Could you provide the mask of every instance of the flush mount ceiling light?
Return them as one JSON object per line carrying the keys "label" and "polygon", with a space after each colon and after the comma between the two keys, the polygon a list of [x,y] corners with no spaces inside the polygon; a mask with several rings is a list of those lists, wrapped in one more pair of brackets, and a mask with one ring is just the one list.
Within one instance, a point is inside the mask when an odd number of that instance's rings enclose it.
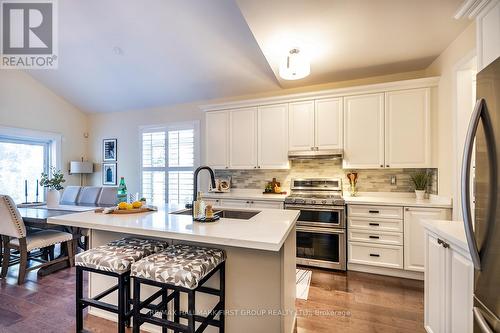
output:
{"label": "flush mount ceiling light", "polygon": [[295,80],[304,78],[310,74],[310,65],[309,61],[305,56],[298,48],[294,48],[289,51],[289,53],[281,64],[280,63],[279,74],[283,79],[288,80]]}

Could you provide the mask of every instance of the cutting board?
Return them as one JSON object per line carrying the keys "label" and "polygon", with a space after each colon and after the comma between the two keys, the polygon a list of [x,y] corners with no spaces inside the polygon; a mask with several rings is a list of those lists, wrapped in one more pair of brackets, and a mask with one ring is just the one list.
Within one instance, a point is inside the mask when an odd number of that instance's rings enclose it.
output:
{"label": "cutting board", "polygon": [[[125,210],[115,210],[108,214],[131,214],[148,212],[153,210],[149,208],[133,208],[135,209]],[[105,210],[103,208],[99,208],[94,210],[97,213],[101,213]]]}

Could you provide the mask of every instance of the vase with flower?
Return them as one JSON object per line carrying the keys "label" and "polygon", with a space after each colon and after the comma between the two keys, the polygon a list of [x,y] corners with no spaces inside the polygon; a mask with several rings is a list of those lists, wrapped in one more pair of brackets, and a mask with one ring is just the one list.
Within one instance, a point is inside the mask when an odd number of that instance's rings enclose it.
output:
{"label": "vase with flower", "polygon": [[357,190],[356,186],[358,177],[358,173],[356,172],[349,172],[347,175],[348,181],[349,179],[350,189],[350,195],[353,197],[357,195]]}

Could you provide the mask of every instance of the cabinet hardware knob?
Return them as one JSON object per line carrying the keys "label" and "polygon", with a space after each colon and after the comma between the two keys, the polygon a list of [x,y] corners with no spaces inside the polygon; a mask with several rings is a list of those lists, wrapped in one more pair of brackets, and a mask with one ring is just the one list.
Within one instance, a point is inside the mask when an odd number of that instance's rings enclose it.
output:
{"label": "cabinet hardware knob", "polygon": [[261,167],[262,166],[258,166],[259,170]]}
{"label": "cabinet hardware knob", "polygon": [[225,169],[228,169],[228,166],[226,166]]}
{"label": "cabinet hardware knob", "polygon": [[369,225],[372,226],[379,226],[379,223],[374,223],[370,222]]}
{"label": "cabinet hardware knob", "polygon": [[406,211],[410,211],[410,208],[405,208]]}
{"label": "cabinet hardware knob", "polygon": [[384,167],[381,163],[380,167],[383,168]]}
{"label": "cabinet hardware knob", "polygon": [[370,256],[373,257],[380,257],[380,255],[378,254],[374,254],[370,253]]}
{"label": "cabinet hardware knob", "polygon": [[369,210],[369,213],[375,214],[379,214],[381,212],[378,210]]}
{"label": "cabinet hardware knob", "polygon": [[247,201],[245,202],[248,204],[251,202]]}
{"label": "cabinet hardware knob", "polygon": [[258,166],[254,166],[254,169],[258,168],[256,167]]}
{"label": "cabinet hardware knob", "polygon": [[252,204],[254,204],[254,201],[249,202]]}
{"label": "cabinet hardware knob", "polygon": [[386,165],[386,167],[390,167],[390,165]]}
{"label": "cabinet hardware knob", "polygon": [[377,236],[370,235],[369,238],[374,239],[378,239],[381,237]]}

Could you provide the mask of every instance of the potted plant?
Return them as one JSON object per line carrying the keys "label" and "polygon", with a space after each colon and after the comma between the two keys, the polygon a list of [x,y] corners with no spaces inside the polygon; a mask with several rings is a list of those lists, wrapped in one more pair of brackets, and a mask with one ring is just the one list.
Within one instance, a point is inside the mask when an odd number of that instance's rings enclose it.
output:
{"label": "potted plant", "polygon": [[52,178],[50,178],[48,173],[42,172],[41,176],[40,185],[48,189],[46,199],[47,207],[51,208],[59,206],[60,196],[59,191],[63,189],[63,187],[61,184],[65,182],[64,176],[61,170],[57,170],[55,167],[51,167]]}
{"label": "potted plant", "polygon": [[411,179],[415,187],[415,192],[417,200],[422,200],[424,199],[426,190],[430,181],[430,174],[427,172],[421,171],[423,172],[417,172],[412,175],[411,174]]}

